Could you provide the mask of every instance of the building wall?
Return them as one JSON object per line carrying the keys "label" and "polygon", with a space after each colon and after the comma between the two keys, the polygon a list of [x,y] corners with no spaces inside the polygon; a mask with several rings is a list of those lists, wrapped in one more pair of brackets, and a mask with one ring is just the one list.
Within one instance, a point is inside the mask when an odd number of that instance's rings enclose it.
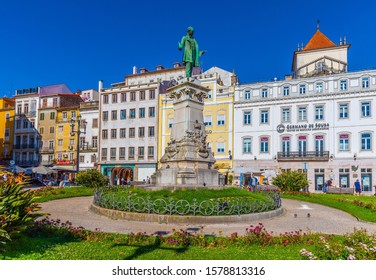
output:
{"label": "building wall", "polygon": [[14,99],[8,98],[0,98],[0,120],[2,120],[0,123],[0,160],[10,160],[12,157],[13,142],[14,132],[14,107],[15,103]]}

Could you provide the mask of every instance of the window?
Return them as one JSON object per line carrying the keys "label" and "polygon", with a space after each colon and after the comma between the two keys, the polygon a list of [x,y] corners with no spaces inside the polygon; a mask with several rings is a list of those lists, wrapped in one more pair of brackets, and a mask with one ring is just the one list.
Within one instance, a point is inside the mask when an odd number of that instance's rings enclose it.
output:
{"label": "window", "polygon": [[71,111],[71,118],[74,119],[76,118],[76,112],[75,111]]}
{"label": "window", "polygon": [[155,117],[155,107],[149,107],[149,117]]}
{"label": "window", "polygon": [[10,132],[10,128],[6,128],[5,130],[5,134],[4,135],[5,141],[9,140]]}
{"label": "window", "polygon": [[145,118],[145,108],[139,108],[139,118]]}
{"label": "window", "polygon": [[263,153],[268,153],[269,151],[269,138],[267,137],[261,137],[260,140],[260,152]]}
{"label": "window", "polygon": [[53,134],[55,133],[55,127],[53,126],[51,127],[50,128],[50,133]]}
{"label": "window", "polygon": [[55,112],[50,112],[50,118],[51,120],[55,119]]}
{"label": "window", "polygon": [[321,83],[316,83],[316,93],[322,93],[323,91],[323,83],[319,82]]}
{"label": "window", "polygon": [[80,163],[85,163],[85,156],[81,155],[80,154],[79,161],[80,159]]}
{"label": "window", "polygon": [[113,110],[112,112],[111,110],[111,119],[113,120],[117,120],[117,110]]}
{"label": "window", "polygon": [[108,130],[107,129],[103,129],[102,132],[102,139],[108,139]]}
{"label": "window", "polygon": [[243,153],[251,153],[251,138],[243,138]]}
{"label": "window", "polygon": [[369,78],[368,77],[366,78],[362,78],[362,88],[368,88],[369,86]]}
{"label": "window", "polygon": [[366,151],[370,151],[371,149],[371,134],[369,133],[362,133],[361,136],[361,150]]}
{"label": "window", "polygon": [[282,122],[290,122],[290,108],[282,108]]}
{"label": "window", "polygon": [[92,128],[98,128],[98,119],[96,118],[92,120]]}
{"label": "window", "polygon": [[129,128],[129,136],[130,138],[134,138],[135,136],[135,128]]}
{"label": "window", "polygon": [[290,90],[291,89],[287,86],[284,86],[283,89],[283,96],[289,96]]}
{"label": "window", "polygon": [[54,142],[55,141],[51,140],[49,142],[49,149],[52,150],[54,149]]}
{"label": "window", "polygon": [[172,118],[168,118],[168,128],[172,128],[173,123],[173,119]]}
{"label": "window", "polygon": [[73,146],[75,141],[73,140],[75,139],[70,139],[70,145],[72,145]]}
{"label": "window", "polygon": [[66,121],[67,119],[68,113],[67,112],[63,112],[62,115],[63,121]]}
{"label": "window", "polygon": [[62,146],[63,144],[63,139],[58,139],[58,146]]}
{"label": "window", "polygon": [[125,149],[126,148],[122,147],[120,148],[119,149],[119,160],[124,160],[125,158]]}
{"label": "window", "polygon": [[44,134],[44,127],[40,127],[39,130],[40,134]]}
{"label": "window", "polygon": [[104,121],[108,121],[108,111],[103,111],[102,114],[102,120]]}
{"label": "window", "polygon": [[118,99],[118,95],[116,94],[112,94],[112,103],[117,103]]}
{"label": "window", "polygon": [[303,84],[299,86],[299,93],[301,94],[305,94],[306,92],[306,85]]}
{"label": "window", "polygon": [[120,128],[120,138],[126,138],[126,129],[124,128]]}
{"label": "window", "polygon": [[298,110],[298,121],[306,121],[307,119],[307,108],[305,107],[299,107]]}
{"label": "window", "polygon": [[263,88],[262,90],[261,97],[263,98],[267,98],[268,96],[268,89],[267,88]]}
{"label": "window", "polygon": [[148,149],[148,158],[154,158],[154,146],[149,146]]}
{"label": "window", "polygon": [[127,110],[124,109],[120,110],[120,119],[126,119],[126,111]]}
{"label": "window", "polygon": [[28,128],[28,120],[24,119],[23,122],[23,128],[26,129]]}
{"label": "window", "polygon": [[107,148],[102,148],[101,156],[101,160],[103,161],[107,160]]}
{"label": "window", "polygon": [[126,102],[126,95],[127,97],[126,93],[121,93],[121,102]]}
{"label": "window", "polygon": [[18,105],[17,106],[17,113],[18,115],[22,114],[22,105],[20,104]]}
{"label": "window", "polygon": [[58,126],[58,132],[61,133],[63,132],[63,128],[65,127],[62,126]]}
{"label": "window", "polygon": [[138,159],[144,159],[144,147],[138,147]]}
{"label": "window", "polygon": [[130,109],[130,116],[128,116],[132,119],[134,119],[136,117],[135,113],[135,109]]}
{"label": "window", "polygon": [[53,98],[53,107],[58,107],[58,99],[57,98]]}
{"label": "window", "polygon": [[129,159],[134,159],[135,153],[134,155],[135,152],[134,147],[129,147],[128,156]]}
{"label": "window", "polygon": [[348,118],[348,114],[349,104],[340,104],[339,107],[339,117],[340,119],[344,119]]}
{"label": "window", "polygon": [[225,115],[223,114],[221,114],[217,116],[217,125],[225,125]]}
{"label": "window", "polygon": [[269,115],[269,111],[267,110],[261,110],[260,113],[260,123],[263,124],[268,124],[269,120],[268,115]]}
{"label": "window", "polygon": [[247,111],[249,112],[244,112],[243,117],[243,124],[246,125],[251,125],[251,112]]}
{"label": "window", "polygon": [[6,120],[9,120],[10,118],[10,114],[8,113],[6,113]]}
{"label": "window", "polygon": [[108,95],[103,95],[103,104],[108,104],[109,103],[109,99]]}
{"label": "window", "polygon": [[154,126],[150,126],[152,127],[148,127],[148,136],[150,137],[154,137],[155,135],[155,130]]}
{"label": "window", "polygon": [[251,91],[250,90],[246,90],[245,93],[245,99],[249,100],[250,98],[251,100]]}
{"label": "window", "polygon": [[340,134],[339,137],[339,151],[349,151],[349,135],[347,134]]}
{"label": "window", "polygon": [[130,100],[132,101],[136,101],[136,92],[131,92],[130,95]]}
{"label": "window", "polygon": [[34,120],[30,120],[30,127],[33,128],[35,127],[35,121]]}
{"label": "window", "polygon": [[28,114],[29,110],[29,104],[25,103],[27,104],[24,104],[24,114]]}
{"label": "window", "polygon": [[155,90],[150,90],[149,93],[149,98],[150,100],[155,99]]}
{"label": "window", "polygon": [[98,146],[98,137],[96,136],[92,136],[92,146],[93,148],[97,148]]}
{"label": "window", "polygon": [[40,120],[44,120],[44,113],[40,113]]}
{"label": "window", "polygon": [[16,121],[16,129],[20,129],[21,127],[21,120],[19,119],[17,120]]}
{"label": "window", "polygon": [[110,159],[112,160],[116,160],[116,148],[110,148]]}
{"label": "window", "polygon": [[117,137],[117,129],[111,129],[111,137],[112,139],[116,139]]}
{"label": "window", "polygon": [[212,98],[212,91],[210,90],[207,94],[207,98],[210,99]]}
{"label": "window", "polygon": [[205,116],[204,117],[204,122],[205,126],[212,126],[212,117],[211,115],[207,115]]}
{"label": "window", "polygon": [[370,117],[371,115],[371,102],[362,102],[361,105],[362,117]]}
{"label": "window", "polygon": [[315,109],[315,120],[323,120],[324,118],[324,107],[320,105],[321,106],[316,106]]}
{"label": "window", "polygon": [[145,91],[140,91],[140,100],[145,100]]}
{"label": "window", "polygon": [[139,127],[139,130],[138,137],[140,137],[140,138],[145,136],[145,128],[143,127]]}
{"label": "window", "polygon": [[225,151],[225,144],[224,142],[220,142],[218,143],[217,144],[217,153],[224,153]]}
{"label": "window", "polygon": [[347,90],[347,80],[341,80],[340,83],[340,90],[342,91]]}

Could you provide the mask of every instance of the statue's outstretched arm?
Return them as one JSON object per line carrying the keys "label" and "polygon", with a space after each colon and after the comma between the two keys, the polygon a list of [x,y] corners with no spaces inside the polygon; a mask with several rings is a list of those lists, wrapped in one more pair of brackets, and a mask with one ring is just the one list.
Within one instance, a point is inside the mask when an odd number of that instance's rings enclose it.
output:
{"label": "statue's outstretched arm", "polygon": [[181,42],[178,42],[178,49],[181,50],[184,46],[184,45],[186,38],[184,35],[181,40]]}
{"label": "statue's outstretched arm", "polygon": [[202,56],[205,52],[206,54],[207,50],[203,50],[199,52],[199,56]]}

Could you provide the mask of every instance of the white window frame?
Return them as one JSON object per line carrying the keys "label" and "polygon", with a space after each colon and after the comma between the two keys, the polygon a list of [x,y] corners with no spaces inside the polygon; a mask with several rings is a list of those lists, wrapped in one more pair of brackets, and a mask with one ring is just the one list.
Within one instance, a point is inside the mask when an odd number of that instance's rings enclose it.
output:
{"label": "white window frame", "polygon": [[243,154],[251,154],[252,152],[252,138],[250,137],[246,137],[244,138],[243,139]]}
{"label": "white window frame", "polygon": [[251,125],[252,123],[252,119],[251,115],[252,117],[251,111],[246,111],[244,112],[243,113],[243,125]]}

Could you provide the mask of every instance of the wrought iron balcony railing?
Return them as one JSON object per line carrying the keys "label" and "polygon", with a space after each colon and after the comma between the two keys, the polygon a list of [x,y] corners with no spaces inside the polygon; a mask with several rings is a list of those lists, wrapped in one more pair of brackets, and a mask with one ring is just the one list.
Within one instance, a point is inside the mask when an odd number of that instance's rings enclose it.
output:
{"label": "wrought iron balcony railing", "polygon": [[329,159],[329,151],[296,151],[292,152],[278,152],[277,155],[277,160],[280,161],[328,161]]}

